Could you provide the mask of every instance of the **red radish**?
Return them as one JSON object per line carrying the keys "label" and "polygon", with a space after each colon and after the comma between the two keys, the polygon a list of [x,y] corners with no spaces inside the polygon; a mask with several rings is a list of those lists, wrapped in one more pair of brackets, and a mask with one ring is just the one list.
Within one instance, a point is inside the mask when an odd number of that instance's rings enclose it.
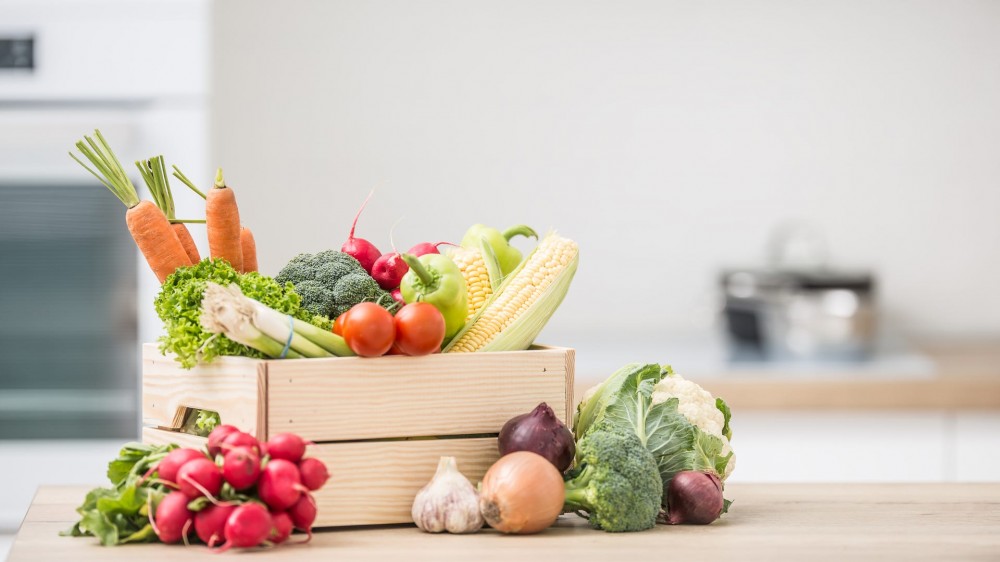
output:
{"label": "red radish", "polygon": [[316,518],[317,512],[315,501],[310,494],[306,493],[287,511],[296,529],[306,532],[311,536],[311,528]]}
{"label": "red radish", "polygon": [[314,491],[320,489],[326,482],[329,478],[329,473],[327,467],[323,462],[316,458],[305,458],[299,464],[299,468],[302,484],[310,490]]}
{"label": "red radish", "polygon": [[205,495],[215,497],[220,491],[223,479],[221,471],[215,463],[205,458],[191,460],[184,464],[177,473],[177,483],[181,492],[193,499]]}
{"label": "red radish", "polygon": [[223,552],[233,547],[246,548],[257,546],[264,542],[271,533],[273,522],[268,510],[262,505],[258,503],[250,502],[237,507],[228,518],[224,530],[226,542],[223,546],[213,552]]}
{"label": "red radish", "polygon": [[188,462],[199,458],[206,459],[205,454],[195,449],[183,448],[181,449],[176,449],[167,454],[156,466],[156,470],[159,479],[167,482],[176,483],[179,469]]}
{"label": "red radish", "polygon": [[251,487],[256,483],[260,473],[260,456],[253,450],[246,447],[239,447],[229,451],[225,455],[222,467],[223,478],[236,490],[243,490]]}
{"label": "red radish", "polygon": [[221,446],[224,439],[232,433],[238,433],[239,429],[231,425],[220,425],[215,427],[209,435],[207,444],[210,457],[214,459],[219,454],[222,452]]}
{"label": "red radish", "polygon": [[407,253],[418,257],[427,254],[441,254],[438,247],[441,245],[456,245],[449,242],[439,242],[435,243],[423,242],[417,244],[410,249]]}
{"label": "red radish", "polygon": [[291,433],[283,433],[272,436],[267,442],[267,450],[272,459],[283,459],[294,463],[298,463],[304,455],[307,444],[302,438],[295,434]]}
{"label": "red radish", "polygon": [[393,299],[398,302],[402,304],[406,304],[401,292],[398,288],[391,291],[390,293]]}
{"label": "red radish", "polygon": [[272,524],[272,528],[268,540],[275,544],[280,544],[286,541],[291,534],[293,527],[293,523],[291,518],[288,513],[283,512],[271,512]]}
{"label": "red radish", "polygon": [[391,252],[382,255],[374,262],[371,274],[372,276],[384,290],[390,291],[399,288],[403,276],[409,271],[409,267],[397,252]]}
{"label": "red radish", "polygon": [[301,479],[297,465],[285,459],[271,459],[264,467],[258,481],[258,495],[269,507],[275,510],[286,510],[298,501],[304,488],[301,483]]}
{"label": "red radish", "polygon": [[245,432],[238,431],[228,435],[222,442],[221,447],[222,451],[226,452],[238,447],[246,447],[261,452],[261,448],[257,439]]}
{"label": "red radish", "polygon": [[355,216],[348,239],[342,246],[341,251],[350,255],[359,261],[363,268],[370,274],[376,261],[381,255],[381,253],[374,244],[364,239],[355,237],[356,226],[359,216],[363,211],[373,193],[372,191],[368,196]]}
{"label": "red radish", "polygon": [[179,542],[188,532],[194,514],[187,507],[190,498],[181,492],[175,491],[170,493],[161,500],[155,511],[155,517],[149,520],[159,540],[167,544]]}
{"label": "red radish", "polygon": [[224,540],[224,533],[226,522],[231,515],[237,508],[237,506],[228,504],[218,505],[209,504],[209,505],[194,515],[194,528],[199,539],[211,547]]}

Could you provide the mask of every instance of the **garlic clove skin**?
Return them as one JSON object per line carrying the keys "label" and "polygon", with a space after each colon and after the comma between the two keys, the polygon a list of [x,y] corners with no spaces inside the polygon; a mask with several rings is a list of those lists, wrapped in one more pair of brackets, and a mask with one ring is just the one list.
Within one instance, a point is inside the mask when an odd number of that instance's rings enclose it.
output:
{"label": "garlic clove skin", "polygon": [[477,532],[485,523],[480,512],[478,494],[470,482],[458,471],[455,457],[441,457],[434,477],[416,494],[410,515],[418,527],[425,532],[438,533],[445,531],[457,534]]}

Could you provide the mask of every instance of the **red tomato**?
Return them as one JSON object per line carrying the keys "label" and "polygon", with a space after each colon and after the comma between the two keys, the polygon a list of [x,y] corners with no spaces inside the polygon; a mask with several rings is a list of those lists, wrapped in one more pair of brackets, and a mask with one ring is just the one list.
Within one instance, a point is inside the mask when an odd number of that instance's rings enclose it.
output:
{"label": "red tomato", "polygon": [[343,336],[349,347],[358,355],[364,357],[377,357],[385,354],[393,345],[395,333],[392,315],[382,307],[372,302],[366,302],[355,305],[345,314],[349,315],[343,322],[342,328]]}
{"label": "red tomato", "polygon": [[332,332],[338,335],[343,336],[343,325],[345,321],[349,311],[343,313],[336,318],[332,326]]}
{"label": "red tomato", "polygon": [[413,356],[426,355],[439,351],[445,335],[445,322],[442,314],[433,305],[423,302],[415,302],[404,306],[397,313],[395,317],[395,331],[396,347],[405,354]]}

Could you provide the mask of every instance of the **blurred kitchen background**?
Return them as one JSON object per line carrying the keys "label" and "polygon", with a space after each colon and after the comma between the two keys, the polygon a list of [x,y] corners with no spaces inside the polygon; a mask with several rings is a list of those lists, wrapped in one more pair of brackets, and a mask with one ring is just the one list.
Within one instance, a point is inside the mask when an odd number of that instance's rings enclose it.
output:
{"label": "blurred kitchen background", "polygon": [[[1000,3],[962,0],[798,1],[526,1],[0,0],[0,467],[19,484],[0,489],[0,535],[15,531],[37,483],[99,483],[108,457],[138,430],[138,346],[160,332],[151,304],[158,284],[128,239],[119,202],[65,154],[81,136],[99,127],[125,161],[161,154],[206,186],[218,165],[240,195],[241,218],[255,230],[262,272],[274,274],[293,254],[341,246],[358,206],[372,188],[376,192],[359,224],[359,234],[381,247],[406,247],[426,239],[458,240],[471,222],[555,228],[581,245],[582,261],[571,291],[542,337],[543,342],[576,347],[579,393],[628,361],[663,361],[727,399],[733,408],[738,481],[979,481],[1000,479],[1000,137]],[[179,216],[198,217],[198,203],[177,184]]]}

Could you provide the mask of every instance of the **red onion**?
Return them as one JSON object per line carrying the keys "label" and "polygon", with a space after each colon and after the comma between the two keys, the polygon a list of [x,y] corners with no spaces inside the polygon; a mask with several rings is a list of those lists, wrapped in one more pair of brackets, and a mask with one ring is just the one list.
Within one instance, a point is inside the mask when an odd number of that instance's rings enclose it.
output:
{"label": "red onion", "polygon": [[506,422],[499,433],[498,446],[501,456],[517,451],[529,451],[541,455],[553,464],[560,472],[564,472],[571,465],[575,452],[575,446],[572,432],[556,416],[553,410],[544,401],[531,412],[517,416]]}
{"label": "red onion", "polygon": [[722,512],[724,503],[722,485],[718,477],[714,474],[695,471],[684,471],[677,473],[671,480],[666,490],[667,520],[670,524],[708,524],[718,519]]}

